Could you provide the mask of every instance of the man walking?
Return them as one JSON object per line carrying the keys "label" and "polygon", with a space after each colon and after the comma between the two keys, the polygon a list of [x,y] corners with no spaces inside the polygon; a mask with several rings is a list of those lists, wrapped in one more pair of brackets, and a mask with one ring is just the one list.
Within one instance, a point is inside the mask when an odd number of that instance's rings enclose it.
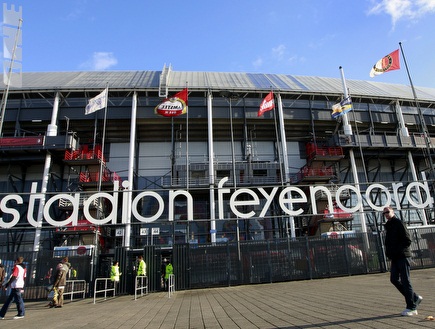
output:
{"label": "man walking", "polygon": [[6,284],[2,285],[5,290],[10,285],[11,290],[9,295],[3,306],[0,311],[0,319],[3,319],[13,299],[17,306],[17,314],[13,319],[19,319],[24,318],[25,312],[25,307],[22,295],[26,276],[26,269],[23,263],[24,257],[18,257],[15,262],[12,274]]}
{"label": "man walking", "polygon": [[387,221],[385,224],[386,235],[385,240],[386,256],[391,260],[390,281],[399,291],[405,298],[406,304],[406,309],[400,314],[403,316],[409,316],[418,315],[417,308],[423,299],[423,298],[414,292],[413,289],[410,278],[410,262],[411,252],[409,248],[411,244],[411,240],[410,235],[405,224],[395,216],[394,211],[391,207],[385,207],[383,213]]}

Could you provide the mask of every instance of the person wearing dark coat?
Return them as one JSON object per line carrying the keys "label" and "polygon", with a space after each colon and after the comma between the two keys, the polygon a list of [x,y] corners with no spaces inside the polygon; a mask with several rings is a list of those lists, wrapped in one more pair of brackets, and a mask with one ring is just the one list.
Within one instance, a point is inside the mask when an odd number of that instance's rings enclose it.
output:
{"label": "person wearing dark coat", "polygon": [[56,271],[54,277],[53,289],[54,293],[53,299],[49,305],[51,307],[59,308],[63,307],[64,298],[63,295],[67,279],[68,274],[71,267],[71,265],[68,261],[68,257],[64,257],[58,265],[57,264]]}
{"label": "person wearing dark coat", "polygon": [[399,291],[405,298],[406,304],[406,309],[400,314],[403,316],[409,316],[418,315],[417,308],[423,299],[422,297],[414,292],[411,282],[410,275],[410,260],[412,255],[410,250],[411,238],[405,223],[398,218],[391,207],[384,207],[383,214],[387,221],[384,226],[386,231],[385,242],[385,248],[386,256],[391,260],[390,277],[390,281]]}

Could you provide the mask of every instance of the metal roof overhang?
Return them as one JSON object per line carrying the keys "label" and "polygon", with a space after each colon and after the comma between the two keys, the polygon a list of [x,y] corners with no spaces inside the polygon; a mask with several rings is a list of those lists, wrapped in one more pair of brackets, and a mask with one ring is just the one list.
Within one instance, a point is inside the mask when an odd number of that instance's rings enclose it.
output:
{"label": "metal roof overhang", "polygon": [[[169,91],[173,92],[187,87],[192,91],[212,91],[229,90],[237,92],[260,93],[266,93],[272,89],[283,94],[298,94],[305,95],[318,94],[334,96],[339,96],[343,94],[341,79],[337,78],[314,77],[277,74],[265,74],[214,72],[200,72],[170,71],[167,81]],[[24,72],[22,88],[10,88],[10,93],[53,93],[54,91],[91,93],[100,91],[108,86],[111,91],[125,92],[138,91],[158,91],[161,71],[122,71],[82,72]],[[351,97],[377,97],[381,98],[410,100],[414,99],[411,88],[405,85],[383,83],[379,82],[354,80],[346,80]],[[435,88],[415,87],[419,101],[428,102],[435,102]]]}

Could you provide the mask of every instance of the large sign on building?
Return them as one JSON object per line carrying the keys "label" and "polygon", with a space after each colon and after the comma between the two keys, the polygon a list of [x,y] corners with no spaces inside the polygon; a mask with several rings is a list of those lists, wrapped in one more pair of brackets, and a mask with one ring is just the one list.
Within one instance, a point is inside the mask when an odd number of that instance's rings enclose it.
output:
{"label": "large sign on building", "polygon": [[[333,200],[341,210],[352,214],[362,208],[363,203],[375,211],[382,211],[385,206],[393,204],[400,210],[400,199],[404,195],[411,206],[421,209],[429,206],[433,208],[433,199],[430,195],[429,187],[426,181],[418,182],[412,182],[405,186],[401,182],[388,185],[374,183],[368,186],[365,192],[360,191],[359,186],[349,185],[343,185],[338,188],[334,195],[327,186],[315,185],[309,187],[309,196],[299,186],[274,187],[269,191],[261,187],[231,189],[223,185],[229,180],[227,176],[219,181],[217,189],[217,205],[220,219],[224,219],[224,200],[228,199],[231,212],[238,218],[248,219],[253,217],[262,218],[266,216],[273,200],[277,200],[282,211],[289,216],[297,216],[305,213],[302,205],[311,202],[311,207],[313,214],[318,214],[316,203],[309,200],[315,200],[316,192],[321,192],[326,195],[329,207],[332,210]],[[89,196],[83,203],[83,211],[86,219],[91,223],[96,225],[115,224],[126,224],[127,213],[129,208],[136,220],[143,223],[150,223],[160,219],[167,206],[168,221],[174,221],[175,198],[185,197],[187,205],[187,220],[193,220],[193,210],[194,200],[192,195],[186,190],[169,190],[169,198],[165,201],[161,195],[154,191],[142,191],[133,198],[130,206],[127,194],[131,193],[128,180],[123,182],[124,190],[119,191],[119,182],[115,181],[112,193],[98,192]],[[67,226],[77,226],[79,222],[80,192],[72,194],[61,193],[53,196],[45,201],[43,212],[44,218],[47,223],[55,227]],[[3,214],[10,214],[12,219],[6,223],[3,217],[0,218],[0,228],[12,228],[20,221],[20,213],[14,206],[24,204],[23,196],[16,194],[9,194],[0,200],[0,209]],[[46,195],[37,192],[37,183],[33,182],[30,193],[27,212],[27,222],[34,227],[40,227],[41,223],[34,218],[34,211],[37,201],[44,202]],[[72,206],[72,213],[67,219],[57,220],[50,215],[50,208],[61,200],[67,200]],[[104,218],[96,218],[91,214],[90,207],[97,199],[103,199],[111,205],[111,212]],[[154,214],[146,217],[139,213],[138,204],[145,198],[151,198],[159,204]],[[342,193],[349,192],[356,201],[352,207],[347,207],[339,200]],[[369,196],[375,192],[380,193],[384,196],[378,199],[382,203],[374,204]],[[417,201],[411,196],[415,193],[427,196],[425,200]],[[118,218],[119,203],[121,199],[121,219]],[[258,208],[263,204],[262,208],[258,211],[242,209]]]}

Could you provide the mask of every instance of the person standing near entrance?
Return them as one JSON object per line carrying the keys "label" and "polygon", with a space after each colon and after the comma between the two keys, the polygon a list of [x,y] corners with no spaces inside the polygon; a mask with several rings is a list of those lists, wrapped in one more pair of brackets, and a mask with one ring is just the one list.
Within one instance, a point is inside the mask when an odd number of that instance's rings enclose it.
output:
{"label": "person standing near entrance", "polygon": [[169,278],[173,273],[173,267],[170,260],[169,260],[165,268],[165,288],[168,289],[169,289]]}
{"label": "person standing near entrance", "polygon": [[122,275],[119,270],[119,263],[118,261],[114,261],[112,266],[111,269],[110,278],[112,282],[114,282],[116,288],[117,283],[119,283],[120,279],[120,275]]}
{"label": "person standing near entrance", "polygon": [[6,284],[2,285],[5,290],[9,285],[11,290],[9,295],[0,311],[0,319],[3,319],[13,299],[17,306],[17,314],[13,319],[19,319],[24,318],[25,314],[25,307],[22,295],[24,287],[26,275],[26,268],[23,263],[24,259],[23,257],[18,257],[15,262],[12,274]]}
{"label": "person standing near entrance", "polygon": [[63,307],[64,298],[63,295],[67,279],[68,273],[72,265],[68,261],[68,257],[64,257],[58,265],[57,264],[55,275],[55,280],[53,284],[53,288],[54,294],[50,307],[60,308]]}
{"label": "person standing near entrance", "polygon": [[166,278],[165,280],[166,270],[167,260],[168,259],[164,258],[161,265],[161,288],[162,290],[166,290]]}
{"label": "person standing near entrance", "polygon": [[138,258],[138,263],[137,276],[146,276],[146,264],[144,260],[142,255],[139,255]]}
{"label": "person standing near entrance", "polygon": [[418,315],[417,308],[423,299],[420,295],[416,294],[413,290],[410,277],[410,261],[411,253],[410,248],[411,242],[411,238],[406,226],[400,219],[396,217],[394,210],[390,207],[384,207],[383,214],[387,220],[385,224],[386,235],[385,240],[386,256],[391,260],[390,277],[390,281],[399,291],[405,298],[406,304],[406,309],[400,314],[403,316],[409,316]]}
{"label": "person standing near entrance", "polygon": [[72,280],[76,280],[77,278],[77,269],[73,267],[71,267],[71,272],[70,270],[71,274],[71,278]]}

